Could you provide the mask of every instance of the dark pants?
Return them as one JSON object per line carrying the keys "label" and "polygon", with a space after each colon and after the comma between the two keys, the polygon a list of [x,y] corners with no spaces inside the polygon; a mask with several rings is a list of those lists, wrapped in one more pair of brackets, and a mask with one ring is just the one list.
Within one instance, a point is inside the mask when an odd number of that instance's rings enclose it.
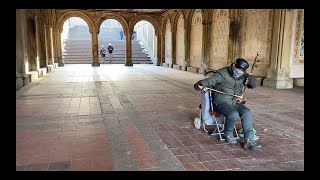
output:
{"label": "dark pants", "polygon": [[225,126],[225,134],[229,134],[233,133],[233,129],[236,122],[238,120],[241,118],[242,127],[244,131],[244,138],[246,139],[250,139],[250,140],[254,139],[254,136],[252,122],[252,115],[251,111],[244,105],[242,104],[237,104],[233,105],[225,103],[221,103],[221,104],[216,105],[214,110],[219,113],[222,114],[227,118]]}
{"label": "dark pants", "polygon": [[109,53],[110,61],[111,63],[112,59],[112,55],[113,57],[112,53]]}

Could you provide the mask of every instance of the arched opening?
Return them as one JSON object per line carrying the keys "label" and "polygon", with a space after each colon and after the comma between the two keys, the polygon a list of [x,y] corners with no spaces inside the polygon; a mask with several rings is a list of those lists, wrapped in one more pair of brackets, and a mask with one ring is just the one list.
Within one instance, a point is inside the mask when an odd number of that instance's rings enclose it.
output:
{"label": "arched opening", "polygon": [[[101,24],[98,36],[99,55],[99,59],[101,63],[123,64],[125,63],[126,43],[124,30],[122,26],[117,20],[113,19],[108,19],[104,21]],[[106,53],[105,58],[102,53],[103,51],[102,50],[100,54],[100,51],[102,47],[106,49]],[[109,45],[113,47],[113,49],[112,53],[109,53],[108,48]]]}
{"label": "arched opening", "polygon": [[61,34],[62,60],[63,64],[91,64],[92,62],[92,38],[87,23],[82,19],[78,17],[72,17],[65,20],[65,21],[63,25],[63,30]]}
{"label": "arched opening", "polygon": [[153,25],[147,21],[142,20],[135,24],[132,35],[132,63],[135,64],[157,64],[157,37]]}

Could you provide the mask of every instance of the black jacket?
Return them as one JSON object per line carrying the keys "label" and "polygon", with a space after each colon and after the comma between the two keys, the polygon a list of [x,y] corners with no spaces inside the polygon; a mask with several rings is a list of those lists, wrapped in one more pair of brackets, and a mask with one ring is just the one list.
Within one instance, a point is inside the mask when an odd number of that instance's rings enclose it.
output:
{"label": "black jacket", "polygon": [[[249,79],[249,81],[247,85],[248,88],[255,88],[256,86],[256,78],[253,77],[246,73],[240,77],[238,78],[233,77],[233,73],[231,67],[225,67],[220,69],[213,75],[203,80],[201,80],[201,83],[205,86],[209,87],[213,87],[215,89],[223,92],[241,96],[242,90],[244,85],[247,78]],[[228,95],[222,94],[214,91],[213,96],[213,103],[217,105],[218,104],[224,102],[229,103],[233,105],[235,104],[235,97]]]}
{"label": "black jacket", "polygon": [[108,49],[109,53],[113,53],[114,48],[112,46],[108,46]]}

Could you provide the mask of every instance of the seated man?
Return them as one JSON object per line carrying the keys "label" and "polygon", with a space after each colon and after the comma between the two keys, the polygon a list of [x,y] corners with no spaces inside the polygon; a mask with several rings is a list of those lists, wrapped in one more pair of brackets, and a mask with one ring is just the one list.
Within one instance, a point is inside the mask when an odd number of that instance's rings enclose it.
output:
{"label": "seated man", "polygon": [[[244,136],[245,142],[243,147],[247,149],[257,150],[261,150],[262,146],[257,144],[254,138],[254,134],[252,124],[252,115],[250,110],[242,103],[237,103],[235,98],[232,96],[215,92],[213,94],[213,99],[214,107],[215,111],[226,116],[227,120],[225,126],[224,134],[226,141],[231,144],[236,144],[237,142],[233,135],[233,128],[237,120],[241,118],[242,125],[244,132]],[[225,67],[218,70],[215,74],[210,77],[201,80],[194,84],[194,88],[197,90],[200,90],[199,86],[212,87],[214,86],[215,89],[223,92],[240,96],[242,95],[242,89],[246,83],[248,88],[255,88],[256,84],[256,79],[245,72],[249,65],[245,59],[239,58],[229,67]]]}

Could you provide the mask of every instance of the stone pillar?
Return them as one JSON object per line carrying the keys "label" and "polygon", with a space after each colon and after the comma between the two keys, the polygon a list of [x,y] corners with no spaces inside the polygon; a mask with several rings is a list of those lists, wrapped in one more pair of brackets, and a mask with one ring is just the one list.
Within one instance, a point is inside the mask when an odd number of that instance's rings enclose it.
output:
{"label": "stone pillar", "polygon": [[161,53],[161,59],[160,64],[162,67],[162,63],[166,62],[165,61],[165,33],[161,32],[160,34],[161,34],[160,38],[161,40],[160,44],[161,42],[161,50],[160,55]]}
{"label": "stone pillar", "polygon": [[54,63],[58,63],[58,51],[57,36],[57,29],[52,29],[52,37],[53,43],[52,43],[53,45],[53,49],[52,47],[53,51],[53,61]]}
{"label": "stone pillar", "polygon": [[157,64],[155,65],[159,66],[160,65],[161,67],[162,64],[161,55],[161,51],[162,47],[161,49],[162,41],[162,39],[160,33],[158,33],[157,40]]}
{"label": "stone pillar", "polygon": [[45,25],[46,42],[46,52],[47,62],[48,64],[46,65],[53,65],[52,54],[52,48],[51,29],[50,25]]}
{"label": "stone pillar", "polygon": [[187,27],[185,30],[185,63],[182,67],[182,70],[186,71],[187,69],[188,66],[189,68],[190,64],[190,41],[191,31],[191,27]]}
{"label": "stone pillar", "polygon": [[29,71],[36,71],[38,70],[37,65],[37,52],[36,31],[34,31],[36,28],[35,21],[35,17],[34,10],[26,10],[30,12],[27,13],[26,26],[27,48],[28,60],[29,60],[28,64],[29,68]]}
{"label": "stone pillar", "polygon": [[201,64],[202,64],[199,69],[198,73],[203,73],[203,74],[207,72],[210,66],[209,64],[210,62],[210,37],[209,39],[211,30],[210,32],[212,22],[211,21],[209,22],[203,23],[202,44],[202,55]]}
{"label": "stone pillar", "polygon": [[46,35],[44,21],[44,15],[40,12],[43,10],[37,10],[38,17],[37,19],[38,21],[37,26],[38,34],[38,45],[40,46],[37,46],[38,51],[38,55],[40,64],[40,68],[42,68],[47,67],[48,63],[46,55]]}
{"label": "stone pillar", "polygon": [[126,55],[125,66],[133,66],[132,59],[132,31],[129,30],[129,31],[126,36]]}
{"label": "stone pillar", "polygon": [[263,86],[272,87],[279,89],[288,89],[293,88],[293,80],[290,76],[290,57],[292,37],[292,30],[293,12],[287,9],[278,9],[274,11],[274,17],[273,34],[271,54],[271,62],[269,67],[268,72],[267,78],[263,80]]}
{"label": "stone pillar", "polygon": [[40,51],[41,47],[40,46],[39,27],[39,21],[38,16],[35,16],[35,25],[36,33],[35,31],[36,41],[36,54],[37,52],[36,63],[37,71],[39,71],[41,65],[40,64],[40,55],[41,57],[40,53],[41,49]]}
{"label": "stone pillar", "polygon": [[16,11],[16,72],[16,78],[22,78],[24,86],[28,84],[30,81],[28,77],[29,76],[25,74],[29,71],[28,66],[28,61],[27,44],[26,39],[27,41],[26,30],[26,10],[24,9],[19,9],[17,10]]}
{"label": "stone pillar", "polygon": [[59,67],[63,67],[64,65],[63,61],[62,60],[62,54],[61,39],[61,34],[60,30],[57,30],[56,37],[57,41],[56,39],[57,54],[58,64]]}
{"label": "stone pillar", "polygon": [[172,62],[173,66],[175,64],[177,64],[176,61],[176,29],[178,28],[173,28],[173,31],[171,36],[172,40]]}
{"label": "stone pillar", "polygon": [[92,66],[100,66],[98,54],[98,35],[96,31],[95,33],[94,29],[92,32],[90,32],[92,36],[92,51],[93,59]]}

